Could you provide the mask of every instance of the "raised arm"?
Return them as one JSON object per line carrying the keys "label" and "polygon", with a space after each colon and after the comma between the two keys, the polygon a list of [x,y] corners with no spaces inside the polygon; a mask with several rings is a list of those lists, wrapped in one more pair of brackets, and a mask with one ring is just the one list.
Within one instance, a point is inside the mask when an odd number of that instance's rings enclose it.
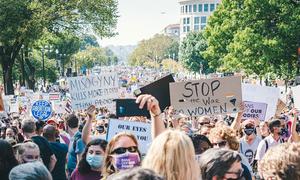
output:
{"label": "raised arm", "polygon": [[292,138],[293,142],[300,142],[300,137],[297,132],[296,130],[297,118],[297,117],[299,113],[297,109],[292,109],[294,110],[291,110],[289,114],[292,115],[292,125],[291,130]]}
{"label": "raised arm", "polygon": [[244,105],[243,101],[240,105],[240,112],[238,112],[234,120],[231,125],[231,127],[232,129],[237,131],[237,129],[238,131],[241,125],[241,122],[245,107],[244,109]]}
{"label": "raised arm", "polygon": [[95,109],[96,109],[94,105],[91,105],[87,110],[88,117],[82,131],[82,140],[85,145],[89,143],[91,139],[91,134],[92,124],[92,120],[95,119]]}
{"label": "raised arm", "polygon": [[136,99],[136,103],[140,103],[139,108],[141,109],[145,106],[146,106],[150,113],[152,122],[152,139],[153,139],[161,133],[166,130],[163,120],[161,118],[162,113],[160,108],[158,100],[154,97],[150,95],[144,94],[146,95],[141,95]]}

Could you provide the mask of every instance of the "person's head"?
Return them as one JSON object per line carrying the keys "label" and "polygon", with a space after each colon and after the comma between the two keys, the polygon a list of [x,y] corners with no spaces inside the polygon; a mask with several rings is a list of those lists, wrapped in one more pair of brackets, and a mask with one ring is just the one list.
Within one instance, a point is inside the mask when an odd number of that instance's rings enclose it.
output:
{"label": "person's head", "polygon": [[39,162],[32,162],[24,164],[19,165],[13,168],[10,173],[9,176],[9,180],[52,180],[52,177],[50,173],[43,163],[38,161]]}
{"label": "person's head", "polygon": [[56,127],[54,126],[49,124],[47,125],[43,128],[43,137],[45,137],[48,141],[53,142],[55,142],[56,138],[56,132],[57,134]]}
{"label": "person's head", "polygon": [[242,126],[243,132],[247,139],[248,138],[254,138],[255,136],[256,127],[255,126],[255,121],[251,119],[249,119],[245,120],[242,124]]}
{"label": "person's head", "polygon": [[107,180],[164,180],[164,178],[155,173],[153,170],[147,169],[141,167],[137,167],[132,169],[126,170],[125,170],[109,177]]}
{"label": "person's head", "polygon": [[19,120],[16,119],[12,121],[12,126],[19,128],[17,129],[20,130],[21,128],[21,124]]}
{"label": "person's head", "polygon": [[211,129],[210,133],[209,138],[211,142],[215,148],[228,148],[237,151],[239,148],[239,143],[237,139],[236,134],[231,128],[225,125],[219,125],[214,128]]}
{"label": "person's head", "polygon": [[30,134],[35,133],[36,127],[35,123],[33,119],[24,119],[22,122],[21,128],[23,133],[25,134],[26,133]]}
{"label": "person's head", "polygon": [[6,139],[16,139],[17,131],[18,130],[14,127],[10,127],[6,129],[6,137],[5,135]]}
{"label": "person's head", "polygon": [[7,169],[9,173],[9,171],[10,169],[18,164],[17,158],[16,160],[13,150],[13,149],[10,143],[4,140],[0,140],[0,172],[2,172],[6,170]]}
{"label": "person's head", "polygon": [[58,128],[59,124],[56,119],[52,118],[53,119],[49,119],[47,122],[47,124],[51,125],[57,128]]}
{"label": "person's head", "polygon": [[275,134],[279,135],[281,131],[281,121],[278,119],[274,119],[272,120],[268,123],[268,125],[269,129],[271,133],[271,134]]}
{"label": "person's head", "polygon": [[171,179],[175,180],[186,179],[187,177],[192,180],[199,179],[200,173],[199,175],[199,170],[197,162],[195,158],[195,151],[191,139],[184,133],[179,131],[167,130],[158,136],[154,139],[143,162],[143,167],[151,169],[168,180]]}
{"label": "person's head", "polygon": [[207,149],[212,148],[212,144],[211,143],[207,137],[203,135],[193,134],[195,135],[191,135],[190,137],[193,143],[195,151],[196,156],[197,155],[201,154],[207,150]]}
{"label": "person's head", "polygon": [[237,152],[227,149],[212,148],[204,152],[201,156],[199,162],[201,171],[202,179],[205,180],[212,180],[231,179],[239,179],[242,175],[243,170],[241,164],[241,158]]}
{"label": "person's head", "polygon": [[212,126],[208,125],[205,124],[201,126],[200,129],[200,134],[205,136],[209,136],[211,128],[211,127]]}
{"label": "person's head", "polygon": [[20,145],[19,146],[16,151],[16,157],[20,164],[21,163],[25,163],[32,162],[40,160],[40,151],[38,145],[32,142],[27,142]]}
{"label": "person's head", "polygon": [[101,170],[104,160],[104,156],[107,144],[108,143],[104,140],[100,139],[95,139],[91,141],[86,145],[84,153],[83,152],[82,157],[78,165],[78,169],[81,174],[87,174],[91,172],[92,170],[97,171]]}
{"label": "person's head", "polygon": [[261,176],[265,179],[272,179],[289,180],[291,179],[296,180],[300,180],[300,143],[285,143],[274,147],[267,151],[262,160],[260,161],[259,162],[258,166],[258,170]]}
{"label": "person's head", "polygon": [[66,119],[67,126],[72,129],[78,128],[79,126],[79,121],[78,117],[74,114],[70,114]]}
{"label": "person's head", "polygon": [[203,116],[199,118],[198,123],[200,126],[207,125],[209,125],[211,121],[211,118],[208,116]]}
{"label": "person's head", "polygon": [[121,132],[123,133],[116,134],[109,142],[106,151],[104,160],[103,171],[103,175],[106,176],[112,174],[121,170],[130,169],[132,168],[140,165],[140,161],[141,156],[139,151],[138,148],[138,144],[137,140],[134,135],[131,134],[126,132]]}
{"label": "person's head", "polygon": [[36,133],[37,135],[41,135],[43,131],[43,127],[45,126],[45,122],[41,120],[39,120],[35,122],[36,128]]}
{"label": "person's head", "polygon": [[259,126],[260,126],[260,132],[263,137],[266,137],[270,134],[268,126],[268,122],[266,121],[262,121],[264,122],[261,122]]}

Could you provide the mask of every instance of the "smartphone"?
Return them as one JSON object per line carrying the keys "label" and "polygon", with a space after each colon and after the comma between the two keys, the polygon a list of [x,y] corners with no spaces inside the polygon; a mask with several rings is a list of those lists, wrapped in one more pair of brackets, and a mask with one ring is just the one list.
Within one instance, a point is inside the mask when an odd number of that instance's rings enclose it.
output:
{"label": "smartphone", "polygon": [[124,117],[139,116],[143,116],[149,118],[150,118],[150,114],[148,110],[146,105],[141,109],[139,108],[139,104],[135,103],[136,99],[115,99],[116,103],[116,116],[119,117]]}

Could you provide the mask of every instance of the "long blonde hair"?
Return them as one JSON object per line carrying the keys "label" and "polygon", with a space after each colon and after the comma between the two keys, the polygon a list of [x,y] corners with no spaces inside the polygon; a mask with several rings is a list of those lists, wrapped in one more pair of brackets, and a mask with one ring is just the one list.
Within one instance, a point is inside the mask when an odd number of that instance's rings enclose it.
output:
{"label": "long blonde hair", "polygon": [[[138,145],[138,143],[136,138],[133,134],[126,132],[121,132],[117,134],[109,141],[109,142],[106,149],[104,158],[104,162],[102,170],[102,174],[105,178],[106,177],[110,175],[115,173],[116,171],[112,164],[112,159],[111,154],[114,149],[116,143],[121,137],[126,136],[130,138],[136,145],[137,147]],[[138,153],[141,157],[139,150],[138,149]]]}
{"label": "long blonde hair", "polygon": [[185,179],[196,180],[200,179],[200,175],[199,166],[195,159],[195,154],[193,145],[191,140],[188,136],[181,132],[172,130],[167,130],[155,138],[151,145],[149,150],[143,162],[143,167],[148,168],[153,170],[157,173],[163,176],[168,180],[181,180]]}

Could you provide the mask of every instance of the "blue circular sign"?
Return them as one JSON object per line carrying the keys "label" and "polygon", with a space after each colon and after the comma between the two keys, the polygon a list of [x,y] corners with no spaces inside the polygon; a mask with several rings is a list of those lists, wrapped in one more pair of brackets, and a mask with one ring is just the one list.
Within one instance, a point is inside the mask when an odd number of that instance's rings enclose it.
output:
{"label": "blue circular sign", "polygon": [[32,106],[31,112],[34,118],[38,120],[42,120],[44,121],[46,120],[51,116],[52,112],[51,104],[47,101],[43,100],[39,100],[35,102],[34,103]]}

